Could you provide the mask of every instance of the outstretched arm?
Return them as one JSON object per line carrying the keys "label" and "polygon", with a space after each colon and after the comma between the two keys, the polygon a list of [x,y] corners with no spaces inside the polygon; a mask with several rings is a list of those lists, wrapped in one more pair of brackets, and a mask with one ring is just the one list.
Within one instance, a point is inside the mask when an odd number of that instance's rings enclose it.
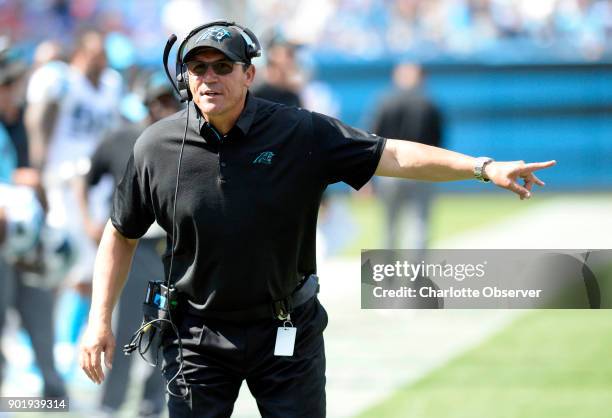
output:
{"label": "outstretched arm", "polygon": [[[409,141],[388,139],[375,174],[381,176],[406,178],[436,182],[474,179],[474,169],[477,163],[476,158],[470,156],[440,148]],[[521,199],[530,198],[533,185],[545,186],[543,182],[535,176],[534,171],[556,165],[555,161],[527,164],[523,161],[499,162],[494,161],[485,166],[484,176],[498,186],[509,190],[519,195]],[[518,184],[519,180],[523,180],[523,185]]]}
{"label": "outstretched arm", "polygon": [[99,384],[103,381],[104,375],[101,365],[101,353],[103,353],[106,366],[111,368],[115,347],[115,340],[111,328],[112,311],[126,282],[131,263],[138,241],[124,237],[109,221],[106,226],[97,252],[94,271],[92,299],[88,325],[85,333],[80,351],[80,366],[91,380]]}

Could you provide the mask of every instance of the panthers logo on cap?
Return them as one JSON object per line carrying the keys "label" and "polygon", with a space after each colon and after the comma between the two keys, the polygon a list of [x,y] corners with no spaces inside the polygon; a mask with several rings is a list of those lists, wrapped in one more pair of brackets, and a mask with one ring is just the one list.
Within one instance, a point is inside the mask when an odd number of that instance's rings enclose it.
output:
{"label": "panthers logo on cap", "polygon": [[225,28],[214,27],[208,29],[200,36],[196,42],[207,39],[212,39],[220,43],[225,39],[231,38],[231,33]]}

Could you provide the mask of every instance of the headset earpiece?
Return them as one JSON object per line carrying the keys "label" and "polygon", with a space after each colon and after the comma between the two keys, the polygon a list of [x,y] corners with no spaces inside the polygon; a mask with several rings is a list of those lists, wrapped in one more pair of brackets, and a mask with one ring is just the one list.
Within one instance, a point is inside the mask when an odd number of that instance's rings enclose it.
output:
{"label": "headset earpiece", "polygon": [[247,54],[250,59],[261,56],[261,47],[259,42],[257,38],[253,32],[249,29],[238,25],[234,25],[241,29],[243,34],[246,34],[245,40],[247,40]]}
{"label": "headset earpiece", "polygon": [[189,86],[189,80],[188,75],[185,69],[186,66],[182,63],[179,67],[177,64],[176,74],[176,78],[181,102],[185,102],[190,101],[192,97]]}

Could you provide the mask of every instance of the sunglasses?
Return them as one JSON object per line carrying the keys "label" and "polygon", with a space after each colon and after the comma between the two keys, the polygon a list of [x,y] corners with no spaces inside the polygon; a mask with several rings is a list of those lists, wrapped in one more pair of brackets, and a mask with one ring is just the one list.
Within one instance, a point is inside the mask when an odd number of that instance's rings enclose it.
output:
{"label": "sunglasses", "polygon": [[202,76],[207,72],[209,67],[212,67],[213,71],[216,75],[226,75],[231,73],[234,68],[234,64],[244,65],[244,62],[235,62],[227,60],[220,61],[210,62],[198,61],[190,61],[185,63],[190,73],[197,76]]}

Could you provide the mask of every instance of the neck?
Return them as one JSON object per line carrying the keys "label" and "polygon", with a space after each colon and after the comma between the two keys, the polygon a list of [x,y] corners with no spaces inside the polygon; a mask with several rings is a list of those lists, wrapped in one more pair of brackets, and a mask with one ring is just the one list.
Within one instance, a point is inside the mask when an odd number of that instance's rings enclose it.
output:
{"label": "neck", "polygon": [[87,64],[80,60],[76,60],[72,62],[72,66],[80,72],[90,81],[93,86],[97,88],[99,84],[99,78],[100,80],[99,74],[90,70]]}
{"label": "neck", "polygon": [[234,108],[226,113],[219,115],[212,115],[201,112],[207,122],[214,126],[222,135],[226,135],[232,128],[235,124],[243,110],[245,106],[246,100],[246,93],[241,101],[241,105]]}

